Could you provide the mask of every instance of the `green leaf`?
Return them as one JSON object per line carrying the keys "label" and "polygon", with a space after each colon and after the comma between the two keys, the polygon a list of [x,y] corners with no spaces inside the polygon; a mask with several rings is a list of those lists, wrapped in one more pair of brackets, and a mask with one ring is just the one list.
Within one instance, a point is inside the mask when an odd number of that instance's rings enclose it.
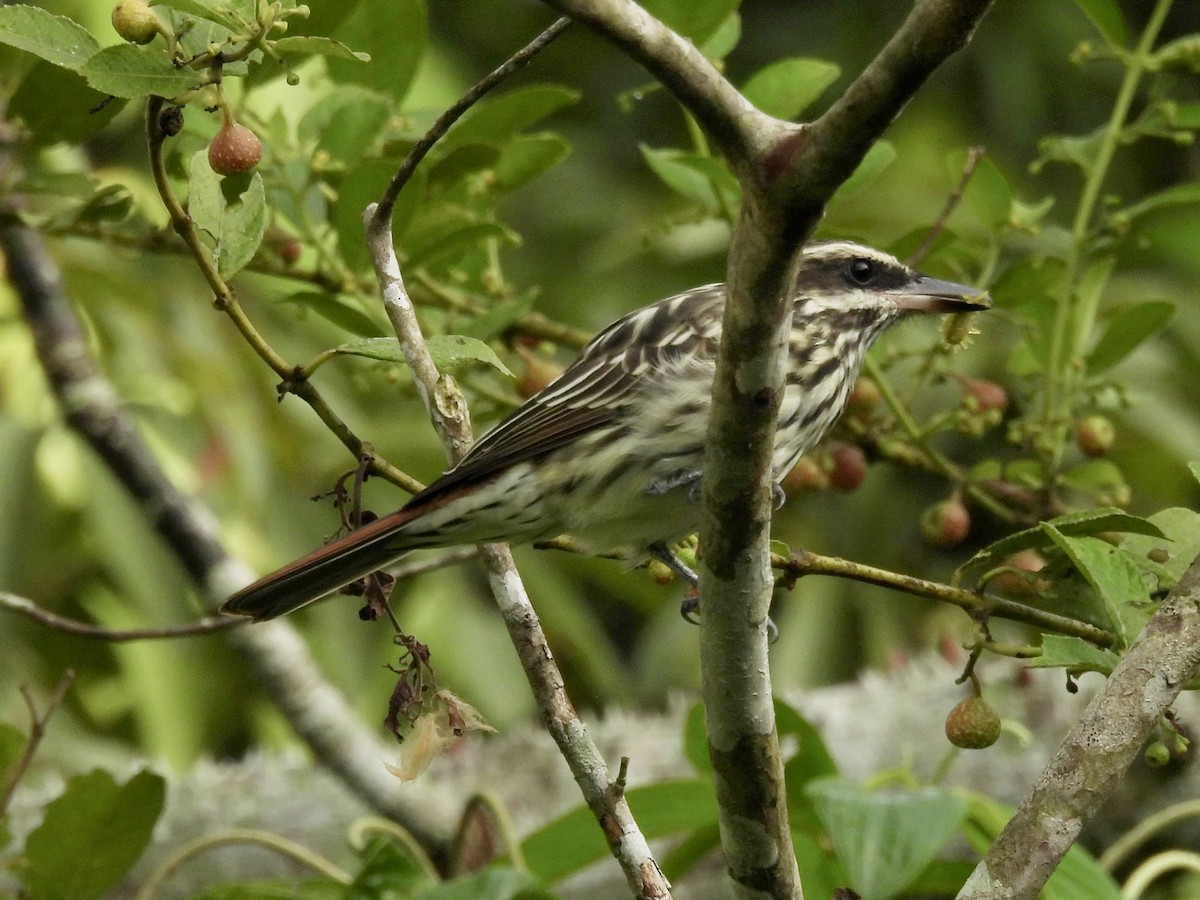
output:
{"label": "green leaf", "polygon": [[[1188,508],[1175,507],[1158,511],[1148,517],[1149,521],[1161,529],[1162,537],[1132,534],[1127,536],[1121,547],[1138,563],[1140,569],[1156,578],[1160,589],[1168,590],[1174,587],[1200,553],[1200,513]],[[1200,480],[1200,466],[1193,462],[1189,467]]]}
{"label": "green leaf", "polygon": [[571,148],[566,140],[554,134],[538,135],[520,135],[513,139],[504,149],[495,163],[494,169],[497,186],[505,190],[513,190],[526,184],[562,161],[570,154]]}
{"label": "green leaf", "polygon": [[816,809],[807,787],[814,779],[838,775],[837,767],[819,731],[797,710],[780,700],[775,699],[776,726],[780,739],[796,744],[796,752],[785,764],[785,782],[788,798],[790,822],[793,830],[803,830],[815,835],[822,832]]}
{"label": "green leaf", "polygon": [[136,47],[127,43],[106,48],[93,55],[79,70],[93,88],[103,93],[130,99],[153,95],[171,98],[198,86],[200,82],[200,74],[188,68],[176,68],[163,53]]}
{"label": "green leaf", "polygon": [[531,86],[510,92],[475,107],[458,122],[446,136],[444,146],[448,148],[474,143],[489,144],[503,143],[558,111],[577,102],[580,96],[578,91],[557,85],[545,84]]}
{"label": "green leaf", "polygon": [[698,45],[702,44],[719,29],[738,8],[740,0],[641,0],[641,6],[673,30]]}
{"label": "green leaf", "polygon": [[425,52],[427,41],[427,14],[422,0],[359,0],[350,15],[341,22],[334,35],[337,40],[370,56],[372,64],[364,67],[357,59],[344,59],[333,56],[326,57],[325,64],[337,84],[355,83],[374,88],[399,101],[406,95]]}
{"label": "green leaf", "polygon": [[709,753],[705,723],[705,713],[703,703],[697,702],[689,708],[685,721],[683,740],[683,746],[686,757],[694,769],[701,775],[711,776],[712,772],[711,757]]}
{"label": "green leaf", "polygon": [[868,151],[856,169],[838,189],[831,198],[831,202],[845,201],[870,184],[891,165],[897,156],[897,151],[891,141],[879,140]]}
{"label": "green leaf", "polygon": [[206,151],[200,150],[193,155],[190,170],[188,211],[196,226],[209,234],[215,241],[214,255],[219,273],[226,279],[231,278],[253,259],[265,234],[269,216],[261,174],[220,177],[209,166]]}
{"label": "green leaf", "polygon": [[378,337],[384,334],[381,326],[348,299],[342,296],[319,291],[302,291],[283,298],[283,302],[295,305],[306,310],[311,310],[333,324],[351,333],[364,337]]}
{"label": "green leaf", "polygon": [[16,764],[24,754],[28,739],[22,732],[9,724],[0,722],[0,795],[11,786],[13,779],[16,775],[15,768]]}
{"label": "green leaf", "polygon": [[85,28],[68,18],[52,14],[38,7],[23,5],[0,6],[0,43],[31,53],[56,66],[71,70],[80,70],[100,49],[100,44]]}
{"label": "green leaf", "polygon": [[[386,97],[374,92],[359,89],[351,92],[355,95],[351,102],[343,102],[333,110],[321,127],[316,150],[328,154],[329,158],[347,170],[353,168],[370,153],[386,127],[392,114],[392,108]],[[341,97],[344,91],[340,88],[330,99]],[[341,99],[349,101],[349,96]]]}
{"label": "green leaf", "polygon": [[[1068,514],[1055,518],[1048,523],[1063,535],[1084,535],[1110,532],[1147,535],[1158,538],[1164,537],[1163,532],[1153,521],[1131,515],[1119,509],[1102,507]],[[1004,560],[1020,550],[1044,547],[1052,543],[1048,534],[1038,525],[1007,536],[979,551],[956,571],[953,583],[958,584],[971,577],[980,575],[1002,564]]]}
{"label": "green leaf", "polygon": [[117,884],[141,855],[148,843],[164,802],[165,782],[160,776],[144,770],[120,786],[107,772],[96,771],[71,778],[62,794],[46,806],[43,822],[28,837],[25,850],[28,866],[19,874],[35,900],[75,900],[97,896]]}
{"label": "green leaf", "polygon": [[154,5],[161,6],[220,25],[231,32],[243,31],[254,21],[255,9],[244,1],[240,10],[227,0],[154,0]]}
{"label": "green leaf", "polygon": [[515,377],[499,358],[491,347],[479,339],[462,335],[431,335],[426,341],[430,353],[439,369],[453,369],[466,364],[478,362],[489,365],[508,377]]}
{"label": "green leaf", "polygon": [[291,36],[274,41],[272,45],[276,52],[283,57],[290,57],[310,55],[320,55],[340,59],[353,60],[361,62],[371,62],[370,54],[353,50],[342,42],[331,38],[319,36]]}
{"label": "green leaf", "polygon": [[1105,371],[1121,361],[1145,341],[1166,326],[1175,312],[1175,304],[1161,301],[1147,301],[1129,307],[1121,311],[1110,320],[1105,332],[1087,358],[1088,371],[1093,374]]}
{"label": "green leaf", "polygon": [[[1173,186],[1151,195],[1112,214],[1110,220],[1113,225],[1120,228],[1127,227],[1129,223],[1140,217],[1159,210],[1175,206],[1200,203],[1200,183],[1187,183]],[[1198,111],[1200,111],[1200,104],[1196,104]]]}
{"label": "green leaf", "polygon": [[391,837],[380,836],[369,840],[362,854],[362,866],[351,885],[343,889],[346,900],[410,900],[420,888],[434,886],[437,882],[425,872],[424,867],[414,858],[411,849]]}
{"label": "green leaf", "polygon": [[[537,830],[522,841],[522,850],[530,870],[544,884],[553,883],[608,855],[607,845],[592,813],[585,807],[579,807]],[[717,821],[717,811],[711,783],[705,780],[686,779],[675,781],[667,781],[628,790],[626,796],[644,835],[652,839],[711,828]]]}
{"label": "green leaf", "polygon": [[847,779],[834,777],[813,781],[807,789],[841,861],[850,875],[850,885],[866,900],[884,900],[900,892],[928,866],[938,852],[955,833],[967,809],[966,802],[954,794],[935,788],[874,793]]}
{"label": "green leaf", "polygon": [[491,240],[519,243],[516,234],[497,223],[481,222],[453,226],[426,237],[418,244],[410,248],[407,263],[410,268],[448,264]]}
{"label": "green leaf", "polygon": [[1031,171],[1037,175],[1047,162],[1058,162],[1076,165],[1089,175],[1094,168],[1105,136],[1105,128],[1099,128],[1087,135],[1077,136],[1052,135],[1042,139],[1038,143],[1039,155],[1030,166]]}
{"label": "green leaf", "polygon": [[1060,667],[1076,671],[1087,671],[1098,672],[1108,676],[1120,661],[1120,656],[1109,650],[1097,647],[1078,637],[1046,634],[1043,638],[1041,655],[1028,661],[1027,666],[1045,668]]}
{"label": "green leaf", "polygon": [[[107,125],[127,104],[123,98],[105,102],[109,95],[93,90],[78,73],[39,60],[22,79],[11,99],[7,115],[23,121],[29,130],[33,143],[43,147],[60,142],[82,143]],[[55,97],[55,102],[47,104],[46,97]],[[0,7],[0,12],[14,7]]]}
{"label": "green leaf", "polygon": [[414,894],[414,900],[539,900],[543,898],[553,900],[553,896],[539,889],[538,882],[529,873],[510,868],[496,867],[429,887]]}
{"label": "green leaf", "polygon": [[1055,543],[1069,558],[1076,568],[1103,599],[1113,629],[1117,632],[1121,646],[1127,646],[1131,636],[1126,622],[1126,607],[1148,599],[1148,591],[1137,568],[1124,551],[1097,537],[1066,535],[1049,523],[1043,523],[1042,527]]}
{"label": "green leaf", "polygon": [[738,13],[732,12],[716,30],[698,45],[702,53],[710,60],[722,60],[736,47],[741,37],[741,19]]}
{"label": "green leaf", "polygon": [[[989,231],[997,231],[1008,224],[1012,215],[1013,195],[1007,180],[991,160],[985,157],[979,160],[963,194],[963,203]],[[966,164],[966,150],[951,154],[950,165],[956,177],[960,176]]]}
{"label": "green leaf", "polygon": [[1076,4],[1108,42],[1118,47],[1125,48],[1128,43],[1128,35],[1126,25],[1121,11],[1115,0],[1075,0]]}
{"label": "green leaf", "polygon": [[840,75],[840,68],[836,65],[823,60],[806,58],[790,58],[771,63],[754,74],[742,87],[742,93],[753,105],[763,112],[781,119],[794,119],[820,96]]}
{"label": "green leaf", "polygon": [[[364,211],[369,204],[378,201],[397,168],[399,161],[385,158],[363,161],[345,176],[338,187],[338,194],[330,215],[330,220],[338,237],[339,251],[350,269],[357,270],[366,266],[370,261],[365,242],[363,219]],[[422,169],[418,169],[414,176],[404,187],[399,196],[393,212],[393,240],[398,241],[420,209],[426,195],[425,178]]]}
{"label": "green leaf", "polygon": [[499,336],[505,332],[522,317],[532,310],[535,297],[532,292],[524,296],[493,305],[481,314],[456,328],[459,333],[485,341]]}
{"label": "green leaf", "polygon": [[718,212],[724,204],[735,202],[740,195],[740,186],[724,164],[712,158],[700,156],[669,148],[652,148],[643,144],[639,146],[643,157],[652,170],[668,187],[712,213]]}

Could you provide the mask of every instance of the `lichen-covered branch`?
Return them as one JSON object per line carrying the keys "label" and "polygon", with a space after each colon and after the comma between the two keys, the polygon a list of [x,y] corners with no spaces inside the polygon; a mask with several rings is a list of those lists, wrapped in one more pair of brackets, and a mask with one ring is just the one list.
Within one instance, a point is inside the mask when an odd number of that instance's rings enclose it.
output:
{"label": "lichen-covered branch", "polygon": [[1196,559],[1165,600],[1048,763],[1027,799],[1022,803],[959,894],[960,900],[1024,900],[1036,897],[1082,829],[1118,785],[1165,712],[1169,709],[1183,686],[1200,672],[1200,559]]}

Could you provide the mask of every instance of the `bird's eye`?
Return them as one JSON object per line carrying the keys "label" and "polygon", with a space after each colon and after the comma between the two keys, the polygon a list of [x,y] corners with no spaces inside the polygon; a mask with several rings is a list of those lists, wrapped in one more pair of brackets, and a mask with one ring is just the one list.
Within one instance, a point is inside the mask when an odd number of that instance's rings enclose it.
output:
{"label": "bird's eye", "polygon": [[850,262],[847,271],[850,280],[860,286],[866,286],[873,280],[876,274],[876,266],[871,260],[864,258],[856,258]]}

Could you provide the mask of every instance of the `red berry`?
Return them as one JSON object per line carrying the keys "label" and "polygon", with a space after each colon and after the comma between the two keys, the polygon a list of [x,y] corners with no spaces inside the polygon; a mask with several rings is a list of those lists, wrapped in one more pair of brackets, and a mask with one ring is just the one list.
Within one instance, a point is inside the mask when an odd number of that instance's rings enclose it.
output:
{"label": "red berry", "polygon": [[1104,416],[1092,415],[1085,418],[1078,423],[1076,437],[1078,446],[1083,453],[1092,457],[1102,456],[1109,452],[1114,444],[1116,435],[1113,423]]}
{"label": "red berry", "polygon": [[208,148],[208,160],[211,167],[217,174],[224,176],[242,173],[252,170],[262,157],[262,145],[258,137],[249,129],[237,123],[230,122],[225,124],[213,139]]}
{"label": "red berry", "polygon": [[857,413],[869,413],[879,406],[882,399],[882,393],[874,380],[866,376],[860,376],[856,381],[847,401],[847,411],[852,414]]}
{"label": "red berry", "polygon": [[825,471],[812,457],[802,456],[784,478],[781,485],[786,493],[791,493],[798,490],[815,491],[826,490],[830,485],[829,477]]}
{"label": "red berry", "polygon": [[[1026,579],[1013,572],[1004,572],[992,579],[988,585],[993,589],[1009,597],[1027,597],[1036,595],[1049,586],[1043,579]],[[1046,566],[1046,559],[1035,549],[1026,549],[1013,554],[1004,562],[1005,566],[1021,571],[1035,573],[1040,571]]]}
{"label": "red berry", "polygon": [[865,478],[868,466],[865,454],[858,445],[844,442],[834,442],[829,449],[830,465],[828,469],[829,482],[839,490],[847,492],[857,489]]}
{"label": "red berry", "polygon": [[290,267],[296,264],[300,257],[302,252],[302,247],[299,241],[295,240],[287,240],[280,246],[279,251],[281,259],[285,266]]}
{"label": "red berry", "polygon": [[1004,388],[994,382],[983,380],[969,381],[966,385],[966,400],[968,407],[974,411],[983,412],[997,410],[1002,414],[1008,409],[1009,397]]}
{"label": "red berry", "polygon": [[956,497],[951,497],[927,508],[922,515],[920,521],[921,534],[927,542],[936,547],[952,547],[962,542],[968,535],[970,528],[970,515],[965,505]]}
{"label": "red berry", "polygon": [[950,742],[955,746],[965,749],[981,749],[992,746],[998,740],[1001,729],[1000,714],[981,696],[973,694],[960,702],[949,713],[945,723],[945,732]]}

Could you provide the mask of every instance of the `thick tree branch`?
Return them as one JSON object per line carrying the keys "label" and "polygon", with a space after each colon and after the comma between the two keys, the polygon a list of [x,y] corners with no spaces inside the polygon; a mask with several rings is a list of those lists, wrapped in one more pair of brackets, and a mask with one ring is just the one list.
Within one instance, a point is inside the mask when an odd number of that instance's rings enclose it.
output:
{"label": "thick tree branch", "polygon": [[740,896],[799,897],[800,887],[787,821],[780,752],[775,730],[768,668],[766,622],[772,587],[769,548],[771,505],[769,466],[780,399],[796,256],[823,214],[825,203],[937,65],[965,43],[992,0],[921,0],[893,39],[827,114],[811,125],[795,126],[755,112],[695,48],[663,28],[630,0],[547,0],[551,5],[594,28],[657,76],[701,123],[725,153],[743,186],[743,203],[731,243],[727,280],[729,297],[715,379],[704,478],[701,659],[707,727],[720,808],[722,841],[735,887]]}
{"label": "thick tree branch", "polygon": [[[212,605],[254,578],[251,572],[223,549],[209,511],[171,485],[144,442],[135,423],[95,363],[71,303],[63,291],[60,273],[38,234],[11,216],[0,217],[0,246],[6,259],[8,276],[20,300],[44,372],[70,426],[96,450]],[[431,844],[446,840],[450,823],[430,821],[424,807],[398,794],[396,783],[380,763],[384,750],[338,693],[323,677],[295,629],[282,621],[233,630],[227,639],[242,655],[264,689],[318,758],[349,785],[363,800]]]}
{"label": "thick tree branch", "polygon": [[1033,788],[960,892],[962,900],[1022,900],[1035,898],[1085,824],[1111,794],[1185,684],[1200,674],[1200,558],[1196,559],[1172,591],[1062,743]]}

